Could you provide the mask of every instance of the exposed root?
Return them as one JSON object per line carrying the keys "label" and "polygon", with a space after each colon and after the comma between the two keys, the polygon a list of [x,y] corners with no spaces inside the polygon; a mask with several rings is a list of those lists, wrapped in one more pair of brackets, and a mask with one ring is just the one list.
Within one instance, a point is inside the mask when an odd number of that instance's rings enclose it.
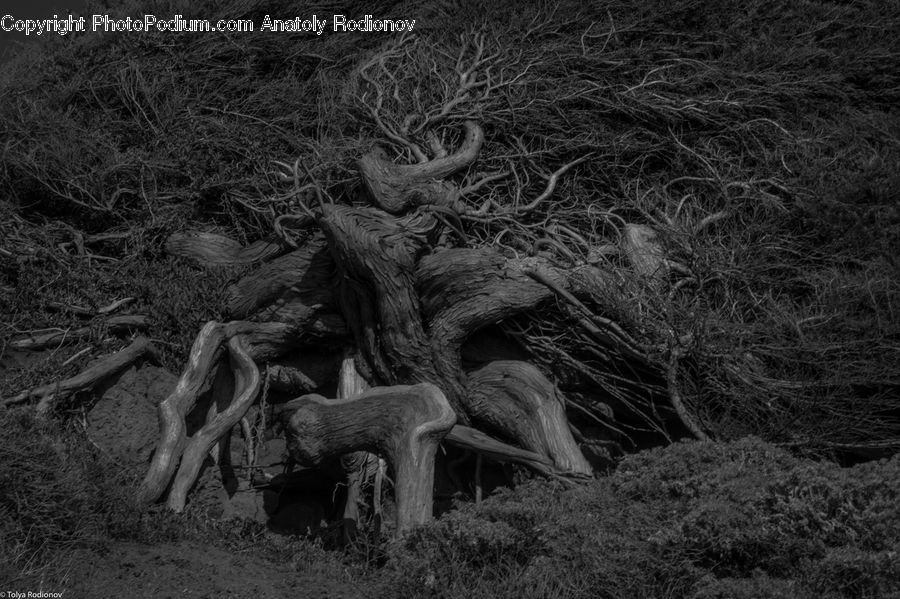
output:
{"label": "exposed root", "polygon": [[473,421],[500,433],[507,438],[514,439],[526,449],[548,457],[558,470],[590,475],[592,470],[573,439],[567,420],[563,403],[558,390],[537,368],[527,362],[513,361],[495,361],[470,374],[465,402]]}
{"label": "exposed root", "polygon": [[250,355],[246,344],[242,336],[236,335],[229,338],[227,344],[235,379],[233,399],[228,407],[200,429],[187,441],[178,470],[168,497],[167,506],[174,511],[179,512],[183,510],[188,492],[198,477],[204,458],[219,438],[229,432],[244,416],[256,397],[260,388],[260,376],[258,368]]}
{"label": "exposed root", "polygon": [[116,334],[145,329],[147,325],[147,317],[143,315],[121,315],[110,317],[102,321],[97,321],[94,325],[81,327],[75,329],[61,330],[30,335],[26,338],[11,341],[9,345],[13,348],[27,350],[38,350],[50,347],[57,347],[79,341],[92,336],[101,326],[111,333]]}
{"label": "exposed root", "polygon": [[[240,420],[255,397],[259,384],[260,375],[253,360],[275,357],[298,343],[294,328],[282,323],[257,323],[237,321],[229,323],[210,322],[205,325],[194,342],[187,365],[174,390],[159,406],[161,438],[148,471],[140,487],[137,500],[140,505],[147,505],[157,500],[165,491],[182,456],[184,462],[179,470],[168,504],[176,512],[183,508],[187,491],[195,480],[203,459],[215,442]],[[227,345],[235,373],[235,393],[231,405],[188,440],[186,434],[186,416],[195,405],[199,397],[210,388],[217,363]]]}
{"label": "exposed root", "polygon": [[36,409],[38,414],[47,414],[61,400],[75,393],[93,388],[99,383],[129,366],[143,356],[148,356],[155,360],[156,356],[155,350],[149,340],[144,337],[137,337],[131,344],[122,350],[100,360],[77,375],[66,380],[53,383],[22,392],[17,395],[2,401],[2,405],[7,406],[23,403],[32,399],[39,399]]}
{"label": "exposed root", "polygon": [[282,243],[266,241],[259,241],[245,247],[241,246],[239,242],[224,236],[212,233],[199,231],[189,231],[172,234],[166,241],[166,251],[173,255],[191,258],[204,265],[223,266],[250,264],[270,259],[284,252],[286,248]]}
{"label": "exposed root", "polygon": [[[341,465],[347,478],[347,496],[343,513],[344,541],[348,542],[354,538],[358,528],[359,518],[359,502],[361,495],[364,481],[368,478],[370,466],[378,464],[378,457],[367,452],[355,452],[340,457]],[[343,359],[339,375],[337,393],[337,399],[355,399],[369,389],[369,385],[356,370],[353,354],[348,351]]]}
{"label": "exposed root", "polygon": [[503,443],[475,429],[461,425],[455,425],[444,439],[446,443],[465,450],[471,451],[498,462],[509,462],[524,465],[545,477],[568,481],[573,481],[587,479],[585,475],[575,475],[557,470],[549,459],[539,454]]}
{"label": "exposed root", "polygon": [[435,453],[441,440],[456,422],[456,416],[443,393],[433,385],[424,383],[412,386],[398,386],[372,389],[355,399],[329,400],[319,395],[308,395],[288,403],[285,417],[289,415],[285,430],[291,456],[302,464],[317,465],[328,459],[359,450],[369,450],[382,455],[393,468],[396,475],[397,530],[400,534],[431,519]]}
{"label": "exposed root", "polygon": [[677,383],[677,371],[680,354],[678,350],[674,349],[670,352],[667,374],[667,382],[671,402],[680,420],[691,433],[698,439],[704,441],[710,441],[709,437],[697,423],[684,404]]}

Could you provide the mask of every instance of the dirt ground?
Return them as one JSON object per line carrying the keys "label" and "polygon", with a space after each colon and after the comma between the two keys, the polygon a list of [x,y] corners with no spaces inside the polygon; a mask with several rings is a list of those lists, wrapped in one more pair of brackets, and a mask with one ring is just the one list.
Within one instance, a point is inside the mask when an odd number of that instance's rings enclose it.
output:
{"label": "dirt ground", "polygon": [[79,552],[72,556],[67,584],[61,589],[44,588],[51,592],[63,591],[64,599],[136,598],[153,598],[184,597],[218,599],[282,599],[287,597],[308,598],[365,598],[361,590],[345,580],[337,580],[325,573],[297,571],[297,564],[271,562],[258,556],[230,552],[216,547],[185,542],[171,545],[142,545],[130,543],[112,543],[102,555],[94,552]]}

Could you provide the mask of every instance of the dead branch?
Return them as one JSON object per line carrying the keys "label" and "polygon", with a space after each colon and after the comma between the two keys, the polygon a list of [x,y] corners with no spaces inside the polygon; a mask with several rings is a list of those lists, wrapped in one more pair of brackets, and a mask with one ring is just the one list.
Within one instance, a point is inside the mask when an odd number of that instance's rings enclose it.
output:
{"label": "dead branch", "polygon": [[677,374],[678,362],[680,358],[680,350],[673,348],[670,352],[667,373],[667,381],[670,399],[673,406],[680,420],[691,433],[698,439],[704,441],[710,441],[709,437],[700,427],[685,406],[680,393],[677,382]]}
{"label": "dead branch", "polygon": [[98,321],[92,326],[87,326],[74,329],[62,330],[32,335],[26,338],[11,341],[9,345],[15,349],[28,350],[36,350],[65,345],[93,336],[98,330],[105,329],[110,333],[117,334],[145,329],[147,325],[147,315],[122,315],[110,317],[106,320]]}
{"label": "dead branch", "polygon": [[149,340],[144,337],[137,337],[130,345],[120,351],[101,359],[77,375],[71,378],[32,389],[2,401],[3,406],[9,406],[25,402],[32,399],[40,399],[35,411],[40,414],[46,414],[61,400],[75,393],[91,389],[101,382],[129,366],[145,355],[157,360],[156,352]]}

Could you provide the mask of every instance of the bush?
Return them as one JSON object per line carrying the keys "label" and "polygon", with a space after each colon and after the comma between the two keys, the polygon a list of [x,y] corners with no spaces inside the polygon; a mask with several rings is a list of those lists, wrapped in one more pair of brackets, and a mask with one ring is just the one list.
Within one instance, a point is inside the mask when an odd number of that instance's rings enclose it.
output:
{"label": "bush", "polygon": [[589,597],[616,598],[663,597],[873,597],[900,590],[896,549],[900,544],[900,458],[848,468],[797,458],[778,448],[753,438],[727,444],[687,442],[627,457],[610,478],[571,490],[554,483],[534,482],[488,499],[481,506],[467,506],[439,521],[418,530],[389,549],[388,584],[408,596]]}

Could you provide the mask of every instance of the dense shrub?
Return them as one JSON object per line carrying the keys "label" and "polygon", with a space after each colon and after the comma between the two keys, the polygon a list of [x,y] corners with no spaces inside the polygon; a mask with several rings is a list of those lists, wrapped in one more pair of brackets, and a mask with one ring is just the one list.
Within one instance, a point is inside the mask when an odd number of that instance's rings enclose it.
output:
{"label": "dense shrub", "polygon": [[391,548],[389,585],[397,585],[408,596],[589,597],[618,598],[661,597],[880,597],[900,590],[896,547],[900,546],[900,458],[848,468],[796,458],[774,446],[752,439],[727,444],[683,443],[627,457],[613,476],[572,490],[556,484],[536,482],[491,498],[478,507],[470,505],[420,530]]}

